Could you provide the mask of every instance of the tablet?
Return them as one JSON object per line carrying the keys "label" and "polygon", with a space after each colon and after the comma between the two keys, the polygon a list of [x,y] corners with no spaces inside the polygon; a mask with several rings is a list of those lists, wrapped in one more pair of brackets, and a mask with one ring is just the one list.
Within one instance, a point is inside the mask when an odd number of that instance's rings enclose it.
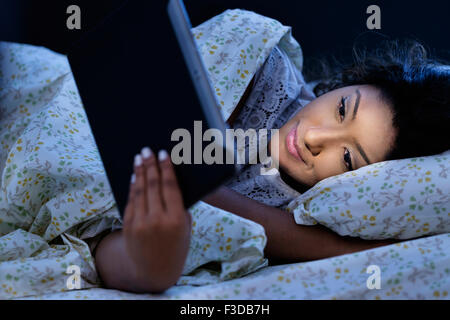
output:
{"label": "tablet", "polygon": [[[211,128],[224,132],[226,125],[220,113],[212,86],[190,30],[191,26],[182,1],[127,1],[118,9],[71,47],[68,58],[109,183],[119,210],[122,216],[127,201],[134,157],[144,146],[149,146],[155,154],[162,148],[171,153],[174,148],[187,141],[174,134],[181,131],[190,135],[190,150],[182,149],[183,160],[190,153],[191,160],[174,165],[186,209],[222,184],[235,174],[236,166],[225,161],[211,164],[198,160],[205,147],[212,142],[203,140],[203,133]],[[223,150],[224,158],[227,151],[222,141],[217,141]]]}
{"label": "tablet", "polygon": [[219,104],[209,79],[206,68],[203,63],[199,50],[194,40],[191,30],[192,27],[189,18],[182,0],[170,0],[167,7],[168,14],[186,64],[198,96],[204,113],[210,127],[219,129],[224,138],[226,126],[220,113]]}

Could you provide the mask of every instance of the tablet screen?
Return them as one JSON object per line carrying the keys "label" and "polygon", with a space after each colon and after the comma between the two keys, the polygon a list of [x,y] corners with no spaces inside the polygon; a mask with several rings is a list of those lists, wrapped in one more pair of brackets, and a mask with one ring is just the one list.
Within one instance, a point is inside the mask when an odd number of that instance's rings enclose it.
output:
{"label": "tablet screen", "polygon": [[208,129],[208,125],[179,47],[166,11],[166,3],[158,1],[130,1],[90,32],[79,42],[74,45],[68,56],[84,107],[118,207],[122,215],[127,201],[134,156],[144,147],[149,146],[155,153],[162,148],[170,152],[180,141],[171,141],[172,135],[177,128],[187,130],[191,137],[191,152],[192,160],[190,164],[183,163],[175,166],[176,173],[186,207],[190,206],[234,174],[235,165],[194,163],[195,149],[200,150],[194,142],[200,142],[202,150],[208,143],[194,135],[194,121],[200,121],[202,133]]}

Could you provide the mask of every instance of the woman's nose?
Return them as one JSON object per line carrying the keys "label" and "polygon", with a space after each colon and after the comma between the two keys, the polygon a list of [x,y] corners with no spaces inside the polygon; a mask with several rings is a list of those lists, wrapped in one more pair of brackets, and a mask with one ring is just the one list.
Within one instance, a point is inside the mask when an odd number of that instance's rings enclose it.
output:
{"label": "woman's nose", "polygon": [[311,152],[314,156],[319,154],[323,149],[330,145],[343,138],[343,134],[342,130],[332,128],[322,127],[311,127],[306,130],[304,136],[304,141],[306,146]]}

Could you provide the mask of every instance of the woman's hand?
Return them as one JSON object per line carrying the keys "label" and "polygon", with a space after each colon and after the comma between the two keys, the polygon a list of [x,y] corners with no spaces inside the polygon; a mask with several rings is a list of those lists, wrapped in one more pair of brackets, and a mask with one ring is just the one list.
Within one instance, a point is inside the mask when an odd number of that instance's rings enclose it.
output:
{"label": "woman's hand", "polygon": [[161,292],[168,287],[168,283],[175,284],[182,272],[189,247],[191,228],[191,217],[189,212],[185,210],[181,194],[171,162],[166,151],[160,151],[157,160],[149,148],[144,148],[140,154],[135,156],[134,171],[128,201],[124,216],[124,231],[125,247],[135,267],[134,273],[137,281],[142,283],[145,287],[160,288]]}

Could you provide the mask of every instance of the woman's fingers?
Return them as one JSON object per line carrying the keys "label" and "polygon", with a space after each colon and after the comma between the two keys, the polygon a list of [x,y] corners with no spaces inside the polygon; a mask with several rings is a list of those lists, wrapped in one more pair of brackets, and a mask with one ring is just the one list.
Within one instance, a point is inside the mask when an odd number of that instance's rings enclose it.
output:
{"label": "woman's fingers", "polygon": [[161,175],[162,195],[167,212],[172,213],[184,212],[184,208],[182,196],[178,184],[172,163],[168,156],[168,153],[164,150],[160,150],[158,156]]}
{"label": "woman's fingers", "polygon": [[156,158],[148,147],[144,147],[141,152],[145,169],[146,188],[145,195],[147,198],[148,210],[148,214],[160,213],[164,210],[160,185],[161,187],[160,175]]}
{"label": "woman's fingers", "polygon": [[145,180],[145,169],[143,163],[142,156],[139,154],[135,156],[134,163],[134,171],[136,179],[133,185],[133,194],[134,199],[133,203],[134,207],[134,218],[139,222],[142,217],[146,215],[148,209],[147,206],[146,196],[145,189],[146,191]]}
{"label": "woman's fingers", "polygon": [[184,212],[184,208],[182,196],[177,181],[173,166],[166,151],[162,149],[158,155],[158,161],[147,146],[141,150],[141,154],[136,155],[134,164],[135,180],[131,187],[129,202],[133,205],[127,205],[126,212],[135,223],[142,223],[141,217],[156,215],[166,212],[173,213]]}

